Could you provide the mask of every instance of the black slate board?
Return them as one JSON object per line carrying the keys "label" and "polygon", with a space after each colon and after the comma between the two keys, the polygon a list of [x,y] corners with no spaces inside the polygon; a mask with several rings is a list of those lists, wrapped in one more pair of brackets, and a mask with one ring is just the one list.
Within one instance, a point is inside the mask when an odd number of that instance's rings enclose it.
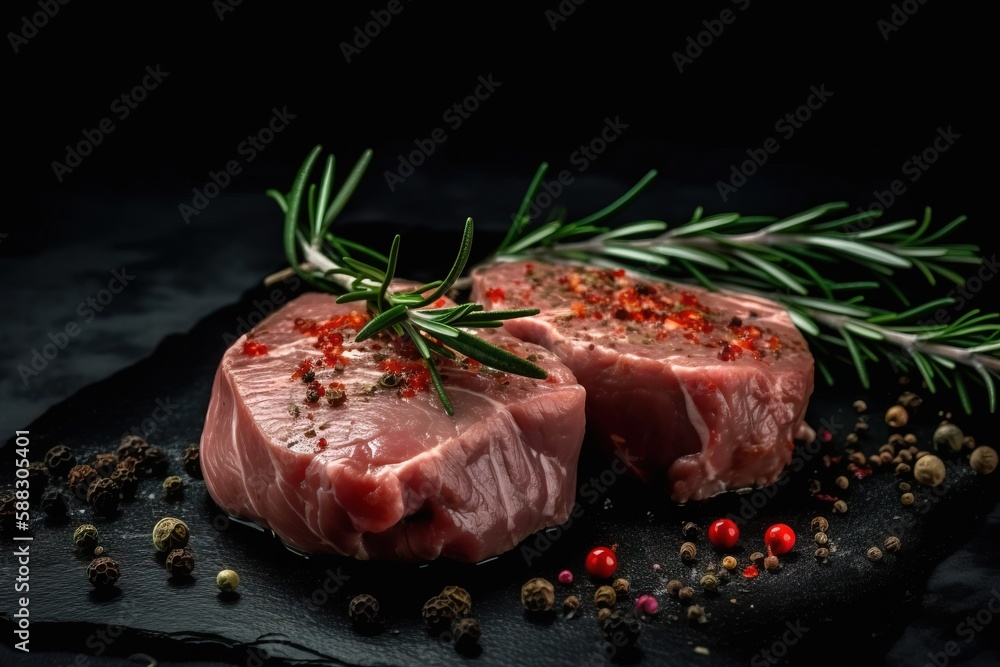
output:
{"label": "black slate board", "polygon": [[[79,652],[79,656],[146,654],[161,660],[216,660],[239,664],[340,664],[363,665],[456,664],[604,664],[608,659],[590,602],[597,584],[586,576],[582,560],[591,546],[616,543],[623,575],[633,588],[619,605],[628,606],[643,591],[656,594],[662,611],[649,621],[635,650],[609,652],[615,664],[768,664],[780,662],[825,664],[884,652],[902,626],[917,613],[916,600],[930,570],[976,529],[1000,495],[995,478],[977,476],[958,455],[944,485],[933,492],[921,488],[913,508],[900,506],[894,475],[883,469],[841,494],[851,507],[846,515],[831,515],[829,504],[809,496],[808,479],[819,479],[828,493],[838,468],[824,469],[821,456],[838,452],[858,417],[850,406],[857,392],[819,389],[810,406],[810,423],[829,428],[834,438],[820,449],[800,445],[788,477],[779,485],[747,495],[726,494],[704,503],[679,507],[609,470],[608,462],[586,443],[578,486],[582,514],[564,529],[545,531],[504,556],[481,565],[435,562],[425,567],[301,556],[288,551],[271,535],[231,520],[212,503],[202,483],[181,471],[182,449],[199,439],[215,367],[241,317],[248,320],[268,294],[259,289],[247,293],[239,304],[212,314],[186,335],[168,337],[150,358],[86,389],[45,413],[31,427],[31,458],[38,459],[55,443],[68,443],[83,461],[114,448],[123,432],[138,428],[171,456],[171,469],[188,483],[182,499],[165,500],[158,479],[144,479],[138,497],[112,519],[96,518],[76,499],[66,523],[47,521],[35,509],[31,544],[31,649]],[[779,571],[748,580],[736,574],[713,596],[696,585],[706,565],[722,558],[700,534],[698,563],[690,567],[679,562],[680,526],[690,519],[701,526],[730,513],[740,517],[742,537],[736,553],[742,570],[750,551],[762,549],[762,531],[774,521],[792,525],[800,540]],[[419,613],[422,603],[448,583],[468,587],[484,633],[478,655],[463,655],[423,629]],[[153,525],[161,516],[177,516],[189,523],[197,566],[190,580],[169,579],[149,536]],[[86,581],[87,556],[74,552],[71,541],[73,526],[92,519],[101,529],[104,547],[122,564],[123,577],[111,595],[98,594]],[[568,620],[560,612],[534,619],[523,614],[519,600],[520,585],[533,575],[554,579],[566,567],[578,577],[572,586],[557,585],[557,600],[574,593],[584,602],[580,616]],[[377,633],[361,634],[351,629],[346,614],[347,600],[361,592],[373,593],[381,602],[383,625]],[[694,585],[709,622],[690,626],[683,618],[684,608],[662,590],[670,577]],[[869,393],[871,432],[862,442],[869,453],[886,439],[881,414],[900,392],[894,383]],[[826,564],[814,560],[809,520],[818,513],[829,517],[836,550]],[[892,533],[901,537],[904,549],[874,565],[864,557],[865,550]],[[243,580],[237,595],[220,595],[213,576],[221,568],[237,569]],[[4,641],[11,645],[15,595],[6,584],[0,592]],[[938,410],[930,401],[916,415],[912,429],[926,444]],[[12,441],[3,448],[0,480],[13,480]],[[2,581],[13,581],[16,564],[9,555],[3,562]],[[983,425],[964,420],[969,433]]]}

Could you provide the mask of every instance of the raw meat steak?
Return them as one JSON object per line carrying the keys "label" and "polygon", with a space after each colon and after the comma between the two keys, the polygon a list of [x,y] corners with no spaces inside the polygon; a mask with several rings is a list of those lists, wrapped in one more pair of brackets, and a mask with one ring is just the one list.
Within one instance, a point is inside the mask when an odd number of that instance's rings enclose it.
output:
{"label": "raw meat steak", "polygon": [[576,468],[584,431],[585,391],[553,354],[496,329],[480,330],[483,337],[523,357],[529,356],[549,374],[545,381],[496,372],[468,359],[441,364],[440,370],[455,408],[455,417],[448,417],[412,344],[379,336],[359,343],[353,337],[369,318],[328,295],[309,293],[287,304],[227,349],[217,372],[201,443],[202,466],[209,493],[224,510],[272,529],[289,546],[305,552],[348,555],[363,559],[428,560],[441,556],[473,562],[507,551],[538,529],[566,521],[575,499]]}
{"label": "raw meat steak", "polygon": [[773,483],[792,456],[794,437],[812,437],[803,419],[814,382],[814,363],[804,339],[780,304],[744,294],[718,293],[684,285],[640,280],[625,271],[533,263],[511,262],[478,269],[473,275],[473,297],[489,308],[540,308],[540,315],[507,322],[506,330],[523,340],[545,346],[569,366],[587,392],[587,426],[643,480],[666,480],[674,501],[701,500],[725,490]]}

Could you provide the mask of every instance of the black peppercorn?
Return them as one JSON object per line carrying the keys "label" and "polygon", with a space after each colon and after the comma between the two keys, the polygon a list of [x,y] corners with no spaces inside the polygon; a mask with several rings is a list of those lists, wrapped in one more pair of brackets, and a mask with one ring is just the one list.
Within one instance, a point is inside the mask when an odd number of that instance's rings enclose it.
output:
{"label": "black peppercorn", "polygon": [[886,551],[893,552],[897,552],[901,547],[901,542],[899,538],[894,536],[889,536],[884,542],[884,547]]}
{"label": "black peppercorn", "polygon": [[718,577],[714,574],[709,573],[701,577],[700,582],[701,586],[708,591],[715,591],[718,589],[719,583]]}
{"label": "black peppercorn", "polygon": [[614,606],[617,600],[617,596],[613,587],[604,585],[606,586],[601,586],[596,590],[594,598],[595,605],[599,608],[607,607],[609,608]]}
{"label": "black peppercorn", "polygon": [[93,524],[82,524],[75,529],[73,536],[74,545],[79,549],[85,551],[90,551],[98,545],[99,535],[98,529]]}
{"label": "black peppercorn", "polygon": [[867,550],[866,555],[869,560],[875,562],[879,561],[882,557],[882,551],[878,547],[872,546]]}
{"label": "black peppercorn", "polygon": [[819,560],[824,560],[828,558],[829,554],[829,548],[821,547],[815,550],[815,557]]}
{"label": "black peppercorn", "polygon": [[165,563],[166,568],[172,575],[183,576],[190,575],[193,570],[195,565],[193,556],[190,551],[183,549],[173,549],[167,556]]}
{"label": "black peppercorn", "polygon": [[694,598],[695,593],[693,588],[689,586],[685,586],[678,590],[678,595],[679,599],[683,602],[689,601]]}
{"label": "black peppercorn", "polygon": [[626,647],[634,645],[640,636],[642,629],[641,621],[634,613],[618,610],[602,621],[601,628],[604,639],[614,647]]}
{"label": "black peppercorn", "polygon": [[563,608],[566,613],[570,613],[574,612],[578,609],[580,605],[580,601],[578,597],[574,595],[571,595],[566,598],[563,603]]}
{"label": "black peppercorn", "polygon": [[58,477],[67,475],[72,468],[78,463],[72,449],[64,445],[58,445],[49,449],[44,458],[44,462],[51,474]]}
{"label": "black peppercorn", "polygon": [[372,595],[366,594],[361,594],[354,597],[350,602],[348,608],[348,615],[353,624],[357,627],[370,627],[376,624],[379,610],[379,603]]}
{"label": "black peppercorn", "polygon": [[69,472],[67,476],[67,480],[70,488],[75,496],[82,500],[86,500],[88,491],[91,483],[100,477],[97,472],[90,466],[85,464],[81,464],[73,467]]}
{"label": "black peppercorn", "polygon": [[139,481],[134,469],[129,469],[125,463],[120,463],[118,467],[110,478],[116,482],[120,488],[123,500],[132,500],[135,496],[138,489]]}
{"label": "black peppercorn", "polygon": [[98,473],[101,477],[110,477],[116,469],[120,461],[118,457],[114,454],[108,453],[103,453],[97,455],[92,466]]}
{"label": "black peppercorn", "polygon": [[814,539],[815,543],[819,546],[824,546],[828,544],[829,538],[826,533],[819,532],[814,535]]}
{"label": "black peppercorn", "polygon": [[155,476],[161,476],[165,474],[169,466],[169,462],[165,452],[160,448],[155,446],[151,446],[146,449],[143,461],[144,469],[149,473]]}
{"label": "black peppercorn", "polygon": [[110,515],[117,511],[119,507],[121,499],[121,493],[118,484],[113,480],[109,478],[100,478],[91,483],[87,493],[87,501],[90,506],[94,508],[95,512],[100,515]]}
{"label": "black peppercorn", "polygon": [[141,463],[144,459],[145,453],[149,446],[143,437],[136,435],[125,435],[122,439],[115,452],[118,456],[120,460],[131,457]]}
{"label": "black peppercorn", "polygon": [[168,476],[164,481],[162,485],[167,497],[176,497],[180,495],[183,490],[183,481],[179,476],[173,475],[175,476]]}
{"label": "black peppercorn", "polygon": [[101,556],[91,561],[87,568],[87,572],[88,578],[91,584],[98,588],[104,588],[114,586],[120,577],[120,565],[113,559],[106,556]]}
{"label": "black peppercorn", "polygon": [[65,496],[57,490],[53,489],[44,493],[41,499],[40,504],[41,510],[51,519],[57,519],[64,518],[67,514],[68,508]]}
{"label": "black peppercorn", "polygon": [[318,391],[315,389],[309,389],[306,394],[306,398],[305,400],[309,403],[317,403],[320,397]]}
{"label": "black peppercorn", "polygon": [[466,589],[458,586],[446,586],[440,594],[440,596],[449,599],[453,602],[457,612],[462,615],[467,615],[471,613],[471,596]]}
{"label": "black peppercorn", "polygon": [[523,585],[521,591],[521,600],[525,609],[529,611],[547,611],[551,609],[554,603],[554,587],[550,582],[542,578],[533,578]]}
{"label": "black peppercorn", "polygon": [[476,619],[468,618],[456,619],[452,624],[451,629],[454,639],[456,651],[464,652],[471,651],[476,647],[481,636],[481,631],[479,623]]}
{"label": "black peppercorn", "polygon": [[682,526],[681,533],[683,537],[690,540],[696,537],[698,532],[698,528],[696,524],[689,521]]}
{"label": "black peppercorn", "polygon": [[817,516],[812,519],[811,526],[814,532],[824,532],[828,529],[829,525],[828,521],[825,517],[821,516]]}
{"label": "black peppercorn", "polygon": [[174,549],[183,548],[187,545],[189,538],[189,530],[187,524],[178,519],[168,517],[160,520],[154,527],[152,535],[154,545],[158,551],[167,552]]}
{"label": "black peppercorn", "polygon": [[679,580],[674,579],[669,581],[666,585],[666,589],[667,593],[673,596],[677,596],[683,585]]}
{"label": "black peppercorn", "polygon": [[192,477],[198,479],[202,479],[203,475],[201,470],[200,457],[200,448],[194,444],[185,449],[182,458],[184,470]]}
{"label": "black peppercorn", "polygon": [[452,600],[436,596],[427,600],[422,609],[422,616],[428,628],[433,632],[437,633],[449,628],[451,624],[459,615]]}

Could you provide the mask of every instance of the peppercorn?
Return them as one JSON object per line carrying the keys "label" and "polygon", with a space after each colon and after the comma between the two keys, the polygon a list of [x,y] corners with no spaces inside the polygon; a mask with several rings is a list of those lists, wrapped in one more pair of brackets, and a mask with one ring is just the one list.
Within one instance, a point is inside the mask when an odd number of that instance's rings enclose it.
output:
{"label": "peppercorn", "polygon": [[166,453],[160,448],[156,446],[150,446],[145,451],[143,462],[144,469],[149,473],[155,476],[161,476],[165,474],[169,466],[169,462]]}
{"label": "peppercorn", "polygon": [[808,482],[808,490],[811,495],[815,495],[819,493],[822,489],[820,481],[816,479],[809,479]]}
{"label": "peppercorn", "polygon": [[762,561],[765,557],[763,553],[759,552],[753,552],[750,556],[751,562],[756,563]]}
{"label": "peppercorn", "polygon": [[705,622],[705,613],[703,607],[699,605],[691,605],[686,612],[686,617],[689,622]]}
{"label": "peppercorn", "polygon": [[825,532],[829,527],[829,522],[825,517],[821,516],[817,516],[812,519],[811,524],[812,529],[817,532]]}
{"label": "peppercorn", "polygon": [[723,567],[727,570],[733,570],[737,565],[737,561],[735,557],[731,556],[727,556],[723,558],[722,563]]}
{"label": "peppercorn", "polygon": [[65,497],[62,493],[57,490],[53,489],[44,493],[40,502],[40,509],[51,519],[58,519],[63,518],[67,515],[68,509]]}
{"label": "peppercorn", "polygon": [[58,477],[67,475],[72,468],[77,465],[77,460],[72,449],[64,445],[57,445],[47,451],[43,461],[51,474]]}
{"label": "peppercorn", "polygon": [[847,435],[845,441],[849,445],[853,445],[859,443],[859,436],[855,433],[852,432]]}
{"label": "peppercorn", "polygon": [[671,595],[676,597],[683,586],[683,584],[678,580],[674,579],[669,581],[666,585],[666,589],[667,593]]}
{"label": "peppercorn", "polygon": [[815,557],[819,560],[825,560],[829,555],[829,549],[824,547],[819,547],[815,552]]}
{"label": "peppercorn", "polygon": [[601,621],[601,628],[604,639],[614,647],[622,648],[634,645],[640,636],[642,629],[642,625],[638,617],[632,612],[617,610]]}
{"label": "peppercorn", "polygon": [[976,448],[972,453],[970,457],[970,463],[972,468],[979,474],[990,474],[997,468],[998,460],[998,455],[995,449],[984,445]]}
{"label": "peppercorn", "polygon": [[680,557],[685,562],[691,562],[695,560],[697,555],[697,549],[694,543],[690,542],[684,542],[680,549]]}
{"label": "peppercorn", "polygon": [[764,558],[764,565],[765,569],[769,571],[773,571],[778,569],[780,565],[777,557],[773,555]]}
{"label": "peppercorn", "polygon": [[919,450],[915,452],[914,453],[914,459],[919,460],[924,457],[930,455],[930,452],[929,452],[925,450]]}
{"label": "peppercorn", "polygon": [[95,547],[94,551],[93,552],[94,557],[98,557],[103,556],[105,552],[105,548],[104,547],[99,545],[100,546]]}
{"label": "peppercorn", "polygon": [[75,529],[73,536],[74,545],[79,549],[86,551],[90,551],[98,544],[99,538],[99,533],[97,528],[91,524],[82,524]]}
{"label": "peppercorn", "polygon": [[859,413],[864,413],[867,409],[867,405],[864,401],[859,399],[854,401],[852,405],[855,410]]}
{"label": "peppercorn", "polygon": [[938,457],[934,455],[928,455],[918,459],[914,467],[914,476],[917,481],[927,486],[935,487],[941,484],[945,480],[946,470],[943,461]]}
{"label": "peppercorn", "polygon": [[533,578],[523,585],[521,591],[521,598],[522,604],[526,610],[533,612],[547,611],[551,609],[554,603],[554,587],[549,581],[543,578]]}
{"label": "peppercorn", "polygon": [[604,607],[598,610],[597,617],[599,623],[602,623],[606,619],[610,617],[613,612],[612,609]]}
{"label": "peppercorn", "polygon": [[912,491],[911,490],[911,486],[909,483],[905,482],[901,482],[898,486],[899,491],[904,493]]}
{"label": "peppercorn", "polygon": [[912,470],[911,466],[906,463],[899,463],[895,469],[895,474],[902,476],[908,475]]}
{"label": "peppercorn", "polygon": [[904,408],[909,409],[917,409],[922,405],[923,399],[918,395],[912,392],[908,391],[900,395],[897,400],[897,403]]}
{"label": "peppercorn", "polygon": [[963,438],[962,444],[964,449],[973,450],[976,448],[976,441],[973,436],[965,435]]}
{"label": "peppercorn", "polygon": [[580,605],[580,601],[578,597],[574,595],[570,595],[563,602],[564,611],[568,613],[576,611]]}
{"label": "peppercorn", "polygon": [[101,477],[109,477],[115,470],[120,461],[117,455],[110,453],[102,453],[96,455],[93,467]]}
{"label": "peppercorn", "polygon": [[904,426],[908,423],[909,416],[907,410],[901,405],[893,405],[885,412],[885,423],[892,428],[900,428]]}
{"label": "peppercorn", "polygon": [[[895,453],[895,449],[893,445],[889,443],[881,445],[878,451],[879,455],[885,452]],[[896,435],[901,442],[901,436],[898,434],[893,434],[895,437]]]}
{"label": "peppercorn", "polygon": [[[459,617],[458,611],[456,610],[454,602],[450,599],[436,596],[427,600],[423,606],[422,611],[422,616],[427,626],[432,632],[437,633],[449,628],[452,622]],[[524,597],[522,588],[522,604]]]}
{"label": "peppercorn", "polygon": [[878,462],[881,464],[886,464],[892,462],[894,457],[892,453],[886,452],[882,452],[879,456],[880,461]]}
{"label": "peppercorn", "polygon": [[710,591],[716,591],[719,585],[719,581],[715,574],[706,574],[700,578],[700,584],[705,590]]}
{"label": "peppercorn", "polygon": [[856,422],[854,427],[856,432],[863,434],[869,430],[870,426],[867,421],[863,419]]}
{"label": "peppercorn", "polygon": [[866,551],[866,556],[870,561],[875,562],[879,561],[882,557],[882,551],[878,547],[872,546]]}
{"label": "peppercorn", "polygon": [[356,627],[363,628],[371,627],[376,624],[379,610],[379,604],[376,598],[369,594],[360,594],[351,599],[348,606],[348,614],[349,618]]}
{"label": "peppercorn", "polygon": [[963,446],[964,435],[960,428],[953,424],[945,422],[939,425],[933,433],[932,440],[937,450],[948,452],[957,452],[961,450]]}
{"label": "peppercorn", "polygon": [[449,599],[453,602],[457,612],[463,615],[471,614],[471,596],[467,590],[458,586],[446,586],[440,594],[440,596]]}
{"label": "peppercorn", "polygon": [[696,537],[698,533],[698,529],[697,525],[693,522],[688,521],[682,526],[681,533],[684,538],[688,539],[692,539]]}
{"label": "peppercorn", "polygon": [[478,620],[471,618],[456,619],[452,624],[451,629],[454,640],[455,649],[460,652],[467,652],[472,650],[476,647],[481,636],[481,630]]}
{"label": "peppercorn", "polygon": [[155,526],[152,533],[154,545],[159,552],[166,552],[175,549],[186,547],[189,539],[189,531],[188,527],[182,520],[168,517],[160,520]]}
{"label": "peppercorn", "polygon": [[194,568],[194,558],[190,551],[183,549],[173,549],[168,555],[165,562],[166,569],[173,575],[183,576],[190,575]]}
{"label": "peppercorn", "polygon": [[915,499],[913,494],[909,492],[901,494],[900,501],[904,506],[908,506],[914,503]]}
{"label": "peppercorn", "polygon": [[878,455],[872,455],[868,457],[868,462],[870,466],[877,467],[882,464],[882,458]]}
{"label": "peppercorn", "polygon": [[135,496],[138,489],[139,481],[134,469],[129,469],[125,463],[120,463],[118,467],[110,478],[116,482],[119,486],[123,500],[132,500]]}
{"label": "peppercorn", "polygon": [[836,486],[841,489],[847,489],[849,485],[849,479],[845,476],[838,476],[835,481]]}
{"label": "peppercorn", "polygon": [[118,469],[123,469],[138,475],[142,470],[142,464],[141,460],[133,456],[127,456],[120,459]]}
{"label": "peppercorn", "polygon": [[94,508],[95,512],[100,515],[112,515],[118,510],[121,499],[121,493],[118,484],[113,480],[109,478],[100,478],[92,482],[87,493],[87,501],[90,506]]}
{"label": "peppercorn", "polygon": [[901,547],[901,542],[899,538],[894,536],[889,536],[884,542],[884,547],[886,551],[893,552],[897,552]]}
{"label": "peppercorn", "polygon": [[903,436],[904,444],[912,446],[916,444],[918,440],[917,436],[912,433],[908,433]]}
{"label": "peppercorn", "polygon": [[855,452],[850,455],[849,460],[857,465],[864,465],[867,460],[864,454],[860,452]]}
{"label": "peppercorn", "polygon": [[828,544],[829,538],[826,533],[820,532],[814,535],[814,540],[817,545],[822,546]]}
{"label": "peppercorn", "polygon": [[612,583],[612,587],[616,593],[624,593],[629,591],[630,587],[630,582],[626,579],[622,578],[618,578]]}
{"label": "peppercorn", "polygon": [[905,463],[909,463],[913,461],[914,456],[908,449],[904,449],[899,452],[897,456],[900,460]]}
{"label": "peppercorn", "polygon": [[683,602],[693,599],[695,593],[693,588],[689,586],[684,586],[678,591],[678,595],[679,599]]}
{"label": "peppercorn", "polygon": [[99,478],[97,471],[87,464],[80,464],[73,467],[69,472],[67,476],[67,480],[70,487],[76,497],[82,500],[86,500],[89,487],[92,482]]}
{"label": "peppercorn", "polygon": [[146,440],[142,437],[138,435],[124,435],[115,452],[121,460],[127,457],[132,457],[141,463],[149,446]]}
{"label": "peppercorn", "polygon": [[842,500],[837,500],[833,506],[833,511],[837,513],[846,513],[848,509],[847,503]]}
{"label": "peppercorn", "polygon": [[605,607],[612,607],[616,604],[617,596],[613,587],[604,585],[598,588],[595,593],[594,600],[595,604],[598,608]]}
{"label": "peppercorn", "polygon": [[87,575],[91,584],[98,588],[104,588],[114,586],[120,577],[120,567],[117,561],[107,556],[101,556],[91,561],[87,568]]}
{"label": "peppercorn", "polygon": [[221,570],[217,575],[216,580],[217,585],[222,592],[226,593],[230,593],[236,590],[239,585],[240,581],[239,575],[234,571],[229,569]]}
{"label": "peppercorn", "polygon": [[167,497],[177,497],[183,490],[183,481],[179,476],[173,475],[175,476],[169,476],[165,478],[162,486],[166,493]]}
{"label": "peppercorn", "polygon": [[34,461],[27,466],[27,478],[29,486],[29,496],[32,503],[38,503],[44,494],[46,487],[48,483],[49,473],[48,467],[42,462]]}
{"label": "peppercorn", "polygon": [[182,457],[182,462],[184,470],[192,477],[198,479],[203,479],[200,460],[200,448],[196,445],[190,445],[184,451]]}

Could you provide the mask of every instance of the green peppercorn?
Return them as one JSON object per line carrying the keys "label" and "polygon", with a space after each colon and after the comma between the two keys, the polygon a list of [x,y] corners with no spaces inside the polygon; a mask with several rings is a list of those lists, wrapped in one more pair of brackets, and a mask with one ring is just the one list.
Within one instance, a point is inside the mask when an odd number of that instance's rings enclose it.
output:
{"label": "green peppercorn", "polygon": [[554,588],[550,581],[543,578],[534,578],[523,584],[521,592],[521,598],[523,606],[529,611],[547,611],[551,609],[554,603]]}
{"label": "green peppercorn", "polygon": [[348,615],[353,624],[357,627],[365,628],[370,627],[376,624],[378,619],[379,604],[376,598],[368,594],[361,594],[353,597],[348,606]]}
{"label": "green peppercorn", "polygon": [[221,571],[217,574],[216,581],[217,585],[222,592],[229,593],[235,591],[241,582],[239,576],[234,570],[226,569]]}
{"label": "green peppercorn", "polygon": [[892,552],[896,552],[900,550],[901,546],[901,542],[899,538],[894,536],[889,536],[884,542],[884,547],[886,551]]}
{"label": "green peppercorn", "polygon": [[187,545],[189,538],[189,530],[187,525],[179,519],[169,517],[160,520],[153,529],[153,541],[154,545],[158,551],[165,552],[175,549],[183,548]]}
{"label": "green peppercorn", "polygon": [[423,606],[422,611],[422,616],[427,626],[432,632],[437,633],[449,628],[452,622],[460,616],[456,608],[453,600],[439,596],[435,596],[427,600]]}
{"label": "green peppercorn", "polygon": [[817,516],[812,519],[811,525],[813,532],[824,532],[828,529],[829,525],[828,521],[825,517],[821,516]]}
{"label": "green peppercorn", "polygon": [[700,584],[705,590],[710,591],[716,591],[719,585],[719,581],[716,575],[712,574],[706,574],[700,578]]}
{"label": "green peppercorn", "polygon": [[617,598],[615,590],[610,586],[605,585],[598,588],[595,593],[594,600],[595,604],[598,608],[607,607],[612,607],[616,604]]}
{"label": "green peppercorn", "polygon": [[185,449],[182,458],[183,467],[190,476],[196,479],[203,479],[200,460],[200,448],[196,445],[191,445]]}
{"label": "green peppercorn", "polygon": [[727,555],[722,560],[722,564],[726,571],[735,569],[738,563],[736,558],[730,555]]}
{"label": "green peppercorn", "polygon": [[695,593],[693,588],[689,586],[683,586],[678,592],[678,596],[681,601],[684,602],[688,601],[694,598]]}
{"label": "green peppercorn", "polygon": [[937,450],[944,452],[951,453],[960,451],[963,446],[964,434],[960,428],[954,424],[945,422],[938,426],[934,432],[932,440]]}
{"label": "green peppercorn", "polygon": [[45,464],[51,474],[58,477],[66,476],[73,467],[77,465],[77,460],[72,449],[65,445],[57,445],[46,452],[44,459]]}
{"label": "green peppercorn", "polygon": [[118,484],[113,480],[109,478],[99,478],[92,482],[87,493],[87,501],[90,506],[94,508],[95,512],[100,515],[112,515],[118,510],[121,499],[121,493]]}
{"label": "green peppercorn", "polygon": [[87,568],[87,575],[91,584],[98,588],[107,588],[115,585],[120,577],[120,565],[113,559],[106,556],[101,556],[91,561]]}
{"label": "green peppercorn", "polygon": [[478,620],[471,618],[460,618],[452,622],[451,630],[454,640],[455,649],[460,652],[468,652],[475,649],[481,636],[481,630]]}
{"label": "green peppercorn", "polygon": [[621,578],[616,578],[612,584],[612,588],[614,589],[616,593],[627,593],[630,588],[630,583],[627,579]]}
{"label": "green peppercorn", "polygon": [[676,597],[683,586],[683,584],[678,580],[674,579],[669,581],[666,585],[666,590],[669,595]]}
{"label": "green peppercorn", "polygon": [[826,533],[821,532],[814,534],[814,539],[815,543],[819,546],[824,546],[828,544],[829,538]]}
{"label": "green peppercorn", "polygon": [[833,511],[839,513],[846,513],[848,509],[847,503],[842,500],[837,500],[833,506]]}
{"label": "green peppercorn", "polygon": [[906,493],[911,491],[911,486],[909,483],[905,482],[901,482],[898,486],[899,491],[903,493]]}
{"label": "green peppercorn", "polygon": [[452,600],[457,612],[462,615],[467,615],[471,613],[471,596],[467,590],[458,586],[445,586],[439,596]]}
{"label": "green peppercorn", "polygon": [[976,448],[972,453],[970,457],[970,465],[977,473],[987,475],[995,471],[998,463],[998,455],[995,449],[984,445]]}
{"label": "green peppercorn", "polygon": [[845,476],[840,476],[836,478],[835,483],[837,487],[843,490],[849,488],[849,479]]}
{"label": "green peppercorn", "polygon": [[938,457],[934,455],[927,455],[918,459],[913,470],[915,479],[922,484],[933,487],[940,485],[944,481],[946,474],[946,470],[943,461]]}
{"label": "green peppercorn", "polygon": [[763,553],[759,552],[753,552],[749,557],[751,561],[756,564],[762,562],[765,557]]}
{"label": "green peppercorn", "polygon": [[580,601],[578,597],[574,595],[571,595],[566,598],[563,603],[564,612],[569,613],[574,612],[578,609],[580,605]]}
{"label": "green peppercorn", "polygon": [[829,548],[821,547],[815,550],[815,557],[819,560],[825,560],[829,555]]}
{"label": "green peppercorn", "polygon": [[881,560],[882,556],[882,552],[878,547],[872,546],[866,551],[866,556],[870,561],[875,562]]}
{"label": "green peppercorn", "polygon": [[75,529],[73,536],[73,540],[74,544],[78,549],[89,552],[98,545],[99,539],[99,531],[93,524],[82,524]]}
{"label": "green peppercorn", "polygon": [[162,486],[166,493],[167,497],[177,497],[183,492],[183,481],[179,476],[173,475],[175,476],[169,476],[164,479]]}
{"label": "green peppercorn", "polygon": [[174,549],[168,553],[165,563],[166,568],[172,575],[183,576],[190,575],[193,570],[195,565],[193,556],[190,551],[183,549]]}
{"label": "green peppercorn", "polygon": [[680,557],[685,562],[691,562],[695,560],[697,556],[697,549],[695,544],[691,542],[685,542],[680,549]]}
{"label": "green peppercorn", "polygon": [[901,494],[900,501],[904,506],[908,506],[913,504],[915,500],[913,493],[909,492]]}

